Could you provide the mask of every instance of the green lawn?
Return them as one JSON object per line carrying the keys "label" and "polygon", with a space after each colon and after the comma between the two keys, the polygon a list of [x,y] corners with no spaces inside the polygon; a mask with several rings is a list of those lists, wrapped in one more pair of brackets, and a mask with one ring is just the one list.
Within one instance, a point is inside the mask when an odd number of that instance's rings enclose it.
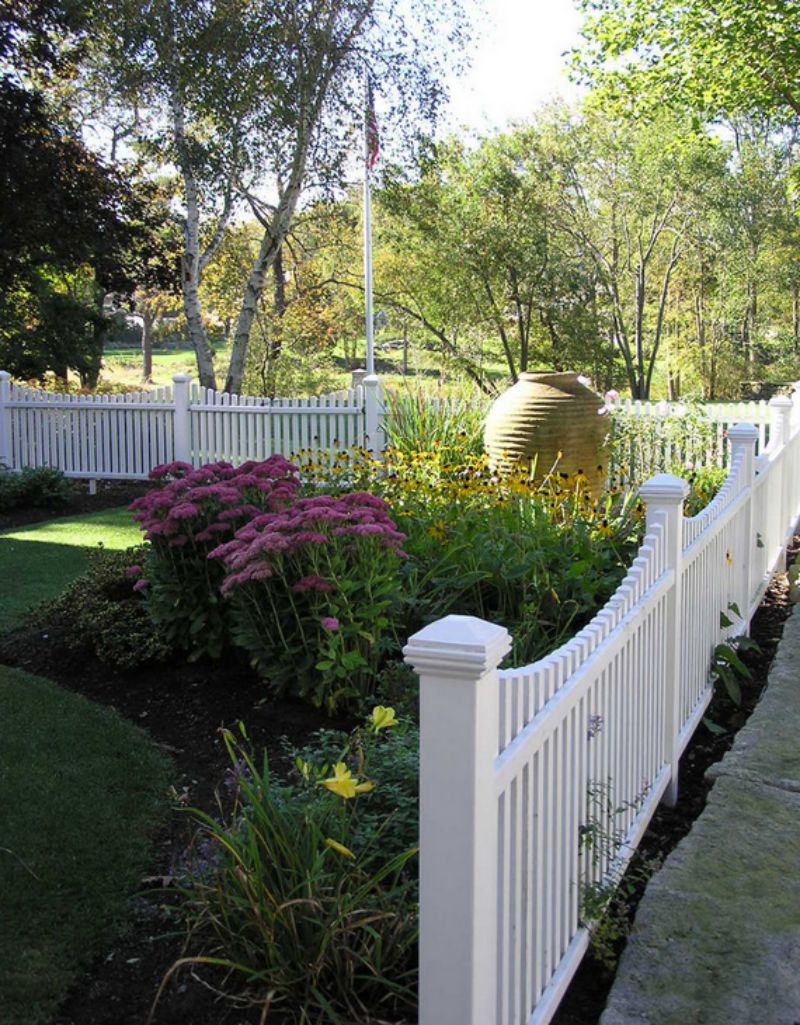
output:
{"label": "green lawn", "polygon": [[143,733],[115,715],[40,678],[0,666],[0,722],[4,723],[0,752],[0,1021],[5,1025],[47,1025],[79,970],[98,952],[99,947],[123,929],[131,895],[147,868],[147,832],[164,812],[170,765]]}
{"label": "green lawn", "polygon": [[68,583],[84,572],[88,565],[87,550],[101,545],[108,549],[121,550],[140,543],[143,536],[126,508],[118,508],[87,515],[60,518],[0,535],[0,577],[4,581],[0,593],[0,631],[8,629],[22,612],[35,603],[56,597]]}

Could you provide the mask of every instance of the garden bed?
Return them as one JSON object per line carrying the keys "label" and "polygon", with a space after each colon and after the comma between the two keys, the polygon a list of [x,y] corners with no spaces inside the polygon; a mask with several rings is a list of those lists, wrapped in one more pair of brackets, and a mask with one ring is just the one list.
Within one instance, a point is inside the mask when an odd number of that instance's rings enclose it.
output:
{"label": "garden bed", "polygon": [[[218,730],[244,720],[255,749],[265,747],[275,769],[285,768],[280,738],[285,735],[299,747],[321,726],[350,727],[349,719],[330,720],[324,713],[292,700],[265,700],[264,684],[245,664],[203,662],[155,666],[144,672],[116,673],[96,660],[72,654],[54,629],[21,630],[5,637],[0,648],[2,662],[39,674],[118,712],[147,731],[159,747],[174,759],[173,787],[181,800],[211,811],[214,791],[229,764]],[[174,917],[171,877],[191,834],[190,820],[176,815],[155,840],[151,868],[134,902],[131,929],[122,941],[98,957],[91,971],[75,986],[53,1025],[142,1025],[164,973],[181,953],[184,933]],[[681,798],[675,810],[663,806],[655,816],[636,862],[661,861],[687,831],[704,806],[708,785],[704,774],[708,765],[720,759],[759,698],[789,609],[788,586],[778,577],[753,621],[753,634],[762,651],[745,655],[754,680],[743,683],[743,705],[738,709],[726,700],[716,701],[709,715],[727,732],[718,736],[701,727],[684,755],[681,766]],[[249,1025],[260,1020],[260,1009],[234,1009],[220,1002],[208,985],[209,975],[201,982],[187,969],[169,983],[154,1018],[154,1025],[221,1025],[234,1022]],[[591,1025],[599,1019],[614,972],[590,954],[581,968],[555,1020],[560,1025]],[[634,893],[619,913],[630,914],[640,893],[642,873],[634,867]]]}

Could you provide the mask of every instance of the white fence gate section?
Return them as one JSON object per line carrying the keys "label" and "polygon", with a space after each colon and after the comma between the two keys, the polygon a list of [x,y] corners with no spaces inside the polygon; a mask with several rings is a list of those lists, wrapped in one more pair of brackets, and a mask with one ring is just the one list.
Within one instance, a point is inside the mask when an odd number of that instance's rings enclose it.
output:
{"label": "white fence gate section", "polygon": [[[616,884],[661,798],[677,799],[678,759],[711,700],[710,666],[715,646],[725,638],[745,631],[774,571],[780,566],[800,510],[800,430],[790,427],[792,400],[772,399],[771,441],[756,461],[757,427],[745,424],[729,429],[732,452],[728,480],[714,501],[700,515],[686,520],[681,512],[688,485],[667,473],[652,478],[640,489],[647,508],[646,537],[630,570],[611,600],[575,638],[542,660],[520,669],[497,670],[512,641],[504,628],[472,617],[448,616],[411,637],[404,654],[421,678],[420,1025],[547,1025],[588,945],[589,931],[582,912],[587,895]],[[735,624],[723,628],[723,613]]]}
{"label": "white fence gate section", "polygon": [[382,450],[380,382],[374,375],[353,388],[309,398],[261,398],[237,396],[197,387],[187,375],[176,375],[171,386],[133,394],[109,395],[63,395],[11,383],[9,374],[0,371],[0,466],[10,468],[49,466],[60,468],[67,476],[92,479],[145,479],[156,465],[178,459],[195,465],[223,460],[236,464],[278,453],[287,457],[309,451],[331,454],[358,446]]}

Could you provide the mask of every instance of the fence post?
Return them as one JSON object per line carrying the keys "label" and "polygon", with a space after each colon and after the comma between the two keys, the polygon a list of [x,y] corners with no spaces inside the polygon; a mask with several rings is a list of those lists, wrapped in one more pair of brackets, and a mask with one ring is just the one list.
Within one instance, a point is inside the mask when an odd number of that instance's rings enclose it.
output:
{"label": "fence post", "polygon": [[383,399],[380,378],[374,374],[363,377],[363,384],[365,391],[365,431],[367,446],[375,456],[380,456],[384,449],[384,436],[382,428],[383,406]]}
{"label": "fence post", "polygon": [[367,371],[364,369],[356,369],[351,372],[351,385],[354,389],[362,385],[367,375]]}
{"label": "fence post", "polygon": [[770,418],[770,446],[781,447],[787,443],[791,435],[791,427],[790,423],[793,406],[792,400],[785,396],[777,396],[769,400]]}
{"label": "fence post", "polygon": [[174,388],[173,392],[174,410],[173,439],[173,460],[192,464],[192,458],[190,437],[189,390],[191,376],[184,374],[177,374],[172,377]]}
{"label": "fence post", "polygon": [[497,809],[493,765],[498,750],[499,692],[496,668],[512,644],[506,629],[470,616],[449,615],[414,634],[404,649],[404,657],[420,676],[420,862],[419,1025],[487,1025],[497,1019]]}
{"label": "fence post", "polygon": [[0,468],[12,469],[11,420],[11,412],[8,404],[10,400],[10,384],[11,376],[8,372],[0,371]]}
{"label": "fence post", "polygon": [[792,411],[791,423],[793,431],[797,429],[800,424],[800,381],[795,381],[792,386],[792,390],[791,399],[793,408]]}
{"label": "fence post", "polygon": [[666,570],[674,570],[674,580],[666,601],[666,625],[664,737],[664,751],[671,768],[671,779],[665,798],[668,805],[674,806],[678,798],[679,738],[681,726],[680,718],[683,651],[682,624],[682,599],[683,503],[689,492],[689,486],[686,481],[669,474],[658,474],[646,482],[638,493],[646,505],[646,527],[648,532],[657,524],[662,524],[664,531]]}
{"label": "fence post", "polygon": [[759,430],[752,424],[745,423],[732,426],[727,433],[731,446],[731,465],[735,465],[740,452],[743,453],[741,470],[743,485],[749,491],[744,516],[743,538],[744,542],[742,546],[745,554],[742,564],[742,589],[744,596],[744,603],[739,605],[745,633],[749,630],[750,620],[750,606],[753,593],[753,555],[757,540],[753,531],[753,500],[752,495],[755,476],[755,451],[759,436]]}
{"label": "fence post", "polygon": [[[791,437],[791,419],[793,407],[792,400],[785,396],[777,396],[769,400],[771,437],[770,448],[778,449],[785,448]],[[779,510],[775,511],[779,519],[777,526],[776,537],[781,544],[784,556],[793,532],[793,511],[789,507],[790,468],[788,467],[786,458],[781,458],[779,470],[780,474],[780,487]]]}

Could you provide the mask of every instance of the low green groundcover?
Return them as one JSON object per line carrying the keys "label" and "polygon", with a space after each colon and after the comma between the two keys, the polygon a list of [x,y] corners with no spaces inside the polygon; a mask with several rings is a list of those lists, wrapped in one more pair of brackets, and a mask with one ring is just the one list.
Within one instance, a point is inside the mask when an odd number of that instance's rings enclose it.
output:
{"label": "low green groundcover", "polygon": [[169,782],[170,765],[141,731],[111,713],[40,678],[0,666],[0,721],[3,725],[0,747],[0,1020],[6,1025],[39,1025],[50,1020],[75,977],[104,943],[123,930],[130,897],[147,868],[148,832],[166,810],[164,795]]}

